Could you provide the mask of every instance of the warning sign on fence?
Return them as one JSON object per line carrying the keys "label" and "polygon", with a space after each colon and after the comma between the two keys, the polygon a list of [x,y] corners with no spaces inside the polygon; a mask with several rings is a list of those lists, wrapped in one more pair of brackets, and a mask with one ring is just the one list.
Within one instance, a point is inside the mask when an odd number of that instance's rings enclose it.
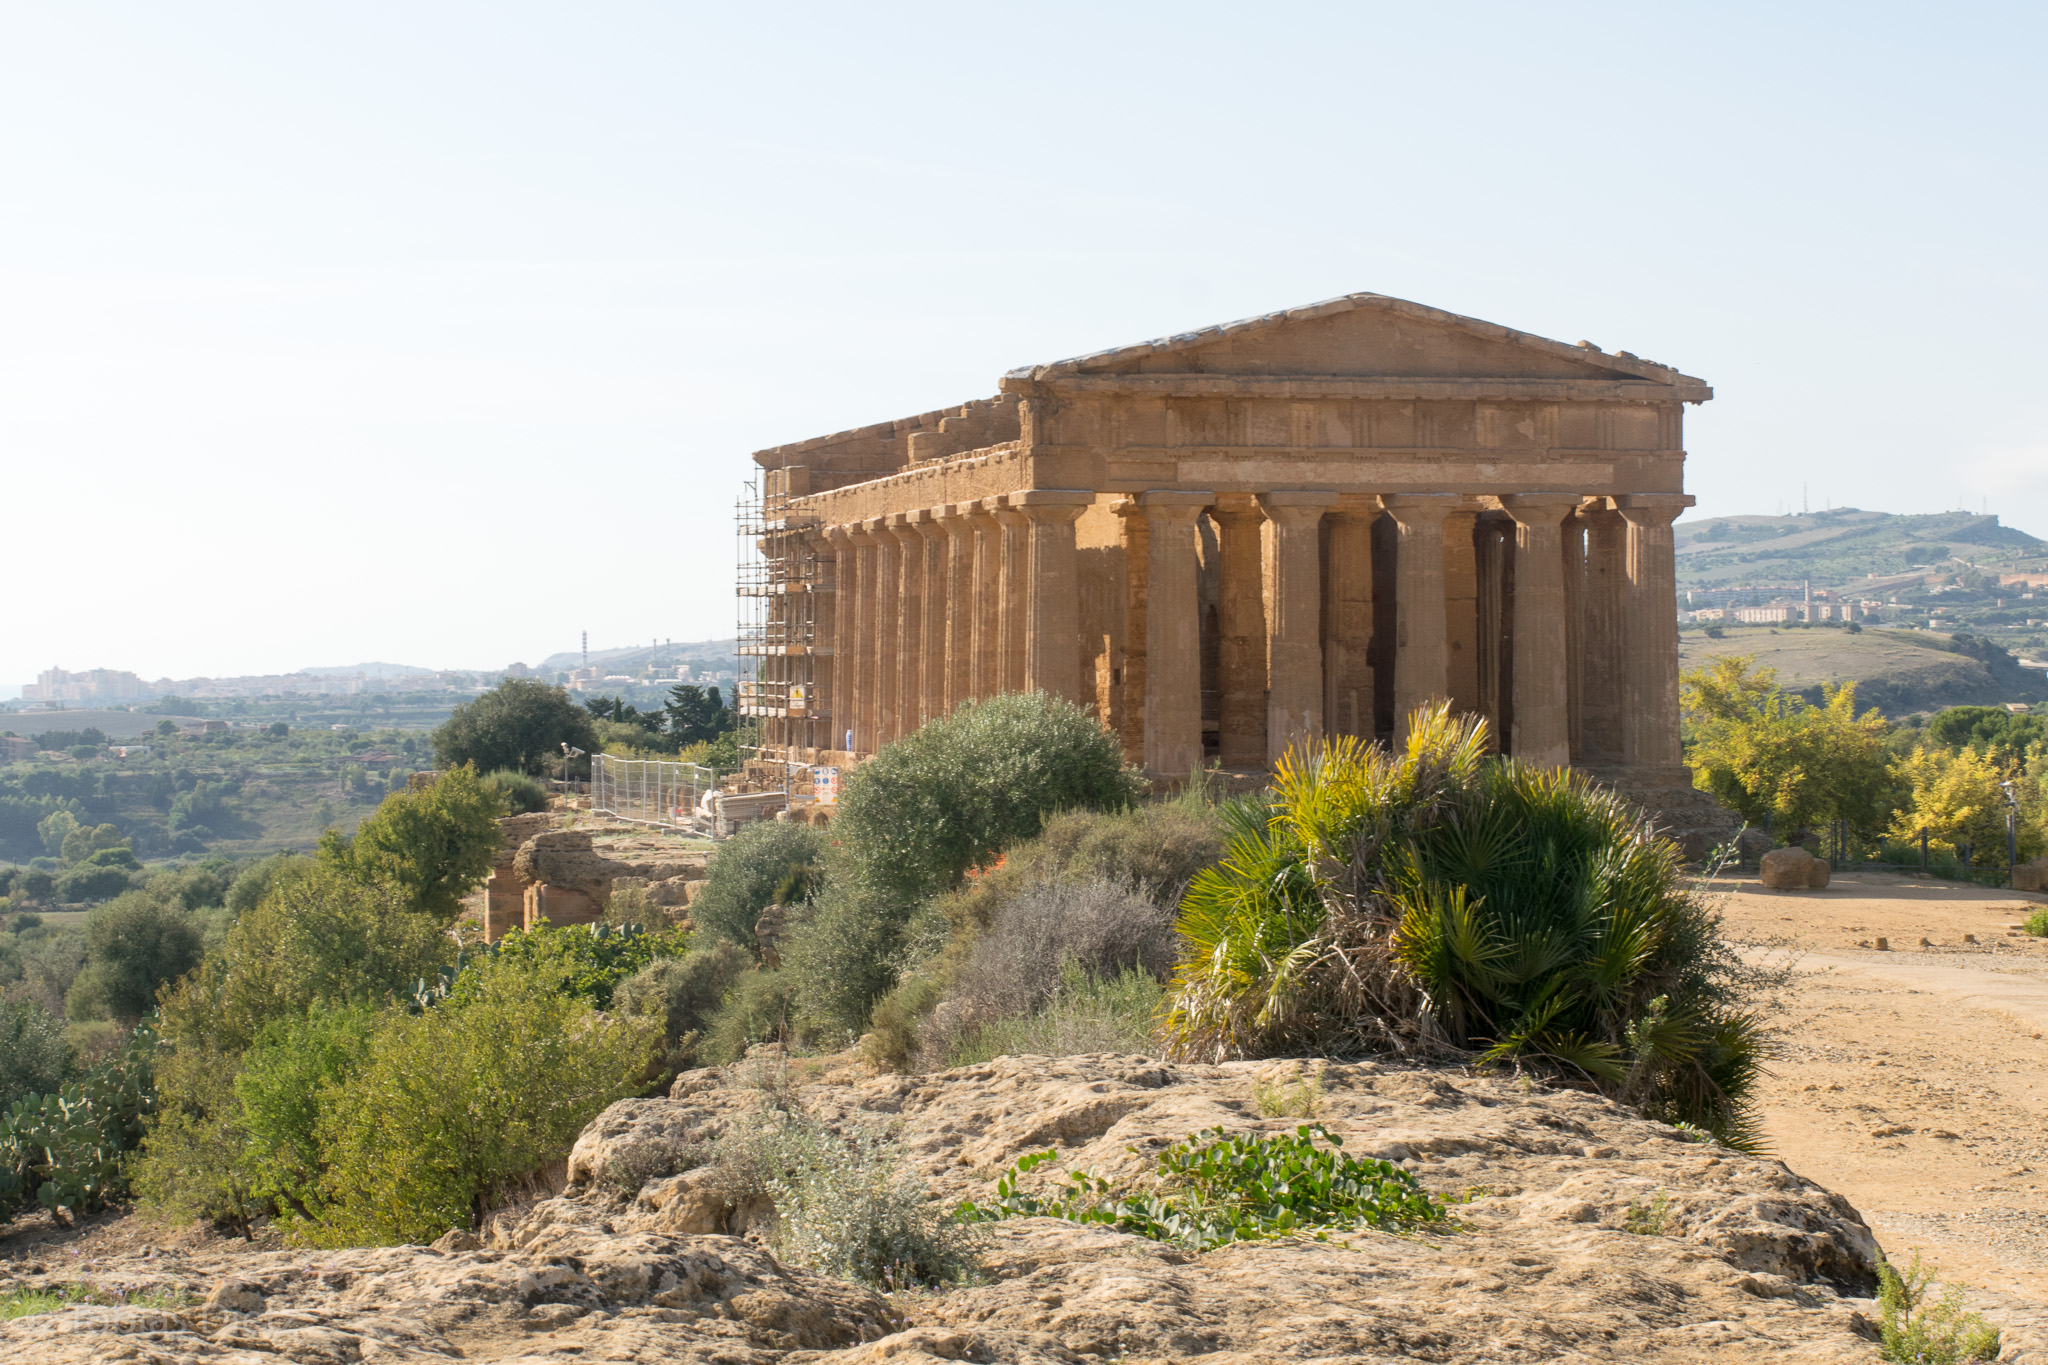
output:
{"label": "warning sign on fence", "polygon": [[815,766],[811,771],[814,799],[815,803],[828,805],[836,804],[839,784],[839,768],[835,766]]}

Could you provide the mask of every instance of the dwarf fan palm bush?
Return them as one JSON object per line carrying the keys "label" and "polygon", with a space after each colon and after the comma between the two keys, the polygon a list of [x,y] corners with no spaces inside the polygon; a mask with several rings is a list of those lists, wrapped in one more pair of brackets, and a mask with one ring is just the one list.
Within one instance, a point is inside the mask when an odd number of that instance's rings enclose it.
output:
{"label": "dwarf fan palm bush", "polygon": [[1165,1036],[1178,1055],[1223,1058],[1310,1052],[1398,1052],[1526,1067],[1638,1103],[1659,1117],[1692,1122],[1738,1143],[1755,1137],[1745,1100],[1763,1059],[1759,1024],[1742,1006],[1744,968],[1719,936],[1716,915],[1683,883],[1677,850],[1625,804],[1578,774],[1488,757],[1486,725],[1439,707],[1415,713],[1404,749],[1395,754],[1347,738],[1285,756],[1269,796],[1227,812],[1233,830],[1224,860],[1192,881],[1177,922],[1185,947],[1169,997]]}

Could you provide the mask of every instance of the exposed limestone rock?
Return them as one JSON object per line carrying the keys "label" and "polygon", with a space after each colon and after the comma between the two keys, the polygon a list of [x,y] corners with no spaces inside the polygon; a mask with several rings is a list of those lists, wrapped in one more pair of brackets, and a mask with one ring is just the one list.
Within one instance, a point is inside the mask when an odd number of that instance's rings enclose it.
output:
{"label": "exposed limestone rock", "polygon": [[[938,1200],[986,1196],[1000,1171],[1024,1152],[1055,1146],[1065,1166],[1136,1178],[1159,1147],[1208,1128],[1286,1132],[1303,1120],[1261,1117],[1256,1087],[1319,1078],[1318,1116],[1356,1153],[1399,1161],[1456,1208],[1457,1227],[1408,1237],[1372,1232],[1231,1246],[1203,1254],[1094,1227],[1035,1217],[989,1225],[982,1283],[896,1300],[782,1264],[762,1246],[763,1211],[727,1208],[709,1169],[690,1167],[721,1134],[757,1121],[770,1100],[745,1067],[685,1073],[667,1098],[620,1101],[586,1129],[569,1161],[569,1192],[492,1227],[485,1249],[400,1248],[155,1258],[105,1268],[128,1284],[198,1293],[229,1277],[263,1297],[254,1314],[79,1307],[0,1325],[0,1359],[250,1362],[621,1360],[856,1365],[934,1361],[1263,1363],[1279,1360],[1470,1365],[1543,1360],[1871,1362],[1875,1241],[1853,1207],[1780,1163],[1700,1142],[1589,1094],[1519,1087],[1512,1079],[1374,1065],[1281,1062],[1175,1066],[1139,1057],[1009,1058],[932,1076],[864,1076],[845,1066],[797,1093],[826,1123],[892,1125]],[[1995,1316],[2016,1346],[2035,1343],[2038,1314],[2022,1305]],[[1666,1235],[1629,1233],[1654,1204]]]}
{"label": "exposed limestone rock", "polygon": [[1760,877],[1764,887],[1782,890],[1825,889],[1830,881],[1830,866],[1826,860],[1815,857],[1803,847],[1791,846],[1765,854],[1760,861]]}
{"label": "exposed limestone rock", "polygon": [[2011,890],[2024,892],[2048,892],[2048,858],[2037,858],[2015,865],[2011,874]]}

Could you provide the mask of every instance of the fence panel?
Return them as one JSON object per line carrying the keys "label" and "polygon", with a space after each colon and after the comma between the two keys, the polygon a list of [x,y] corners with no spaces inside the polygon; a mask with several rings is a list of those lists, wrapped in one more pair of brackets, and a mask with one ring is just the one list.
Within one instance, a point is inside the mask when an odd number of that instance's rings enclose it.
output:
{"label": "fence panel", "polygon": [[714,771],[704,765],[674,761],[626,759],[608,755],[591,755],[591,811],[619,820],[681,831],[698,832],[709,829],[709,819],[698,811],[704,794],[718,789]]}

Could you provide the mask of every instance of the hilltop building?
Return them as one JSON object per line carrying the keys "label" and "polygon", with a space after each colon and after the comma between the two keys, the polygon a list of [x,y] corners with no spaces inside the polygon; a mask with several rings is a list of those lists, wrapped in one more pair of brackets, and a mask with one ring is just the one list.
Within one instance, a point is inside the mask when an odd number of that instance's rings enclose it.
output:
{"label": "hilltop building", "polygon": [[1328,733],[1397,740],[1408,712],[1437,697],[1491,720],[1503,751],[1546,765],[1574,763],[1611,771],[1634,788],[1688,786],[1679,744],[1677,619],[1672,522],[1693,500],[1683,492],[1682,408],[1712,398],[1707,383],[1625,352],[1553,341],[1401,300],[1361,295],[1008,373],[994,398],[757,452],[758,496],[742,506],[742,710],[764,721],[759,764],[834,765],[855,761],[967,699],[1040,688],[1089,706],[1151,776],[1177,780],[1208,758],[1234,769],[1261,769],[1295,741]]}

